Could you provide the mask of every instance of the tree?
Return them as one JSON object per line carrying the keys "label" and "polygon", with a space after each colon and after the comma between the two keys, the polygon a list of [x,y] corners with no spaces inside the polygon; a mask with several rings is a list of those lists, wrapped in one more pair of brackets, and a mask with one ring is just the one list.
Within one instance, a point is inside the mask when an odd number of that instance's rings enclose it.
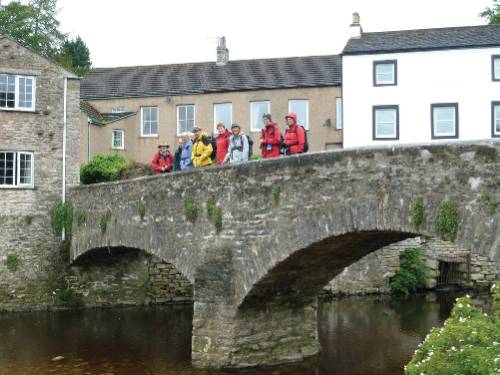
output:
{"label": "tree", "polygon": [[492,7],[491,7],[484,9],[484,11],[480,13],[480,16],[485,19],[490,25],[495,24],[500,24],[500,0],[493,0],[493,4]]}
{"label": "tree", "polygon": [[90,52],[88,48],[82,39],[78,36],[73,40],[66,39],[58,53],[57,61],[70,70],[81,76],[86,74],[90,69],[91,65],[90,56]]}

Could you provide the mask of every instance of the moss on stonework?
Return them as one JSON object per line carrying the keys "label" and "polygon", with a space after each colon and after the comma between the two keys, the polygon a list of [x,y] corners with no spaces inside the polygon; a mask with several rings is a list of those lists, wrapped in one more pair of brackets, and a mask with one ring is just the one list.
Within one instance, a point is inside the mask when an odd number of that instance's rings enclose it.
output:
{"label": "moss on stonework", "polygon": [[419,198],[414,199],[412,203],[411,204],[411,211],[412,221],[413,225],[417,228],[419,228],[423,222],[424,218],[424,209],[423,200],[420,196]]}
{"label": "moss on stonework", "polygon": [[217,206],[214,198],[213,197],[209,197],[206,202],[207,214],[210,221],[211,221],[215,228],[217,233],[219,233],[222,229],[222,225],[223,221],[222,216],[222,208]]}
{"label": "moss on stonework", "polygon": [[278,205],[280,201],[281,188],[278,186],[276,186],[272,188],[272,197],[274,204]]}
{"label": "moss on stonework", "polygon": [[435,224],[435,229],[437,233],[438,233],[442,240],[449,241],[455,241],[458,232],[459,216],[458,207],[456,203],[448,201],[449,202],[442,202],[439,207],[437,213]]}
{"label": "moss on stonework", "polygon": [[480,197],[480,201],[482,205],[488,209],[489,213],[493,215],[495,212],[498,206],[498,202],[488,193],[487,192],[483,192]]}
{"label": "moss on stonework", "polygon": [[5,264],[9,270],[13,272],[17,270],[18,264],[18,259],[16,255],[9,254],[6,259]]}
{"label": "moss on stonework", "polygon": [[137,209],[138,214],[140,217],[141,221],[143,221],[146,213],[146,208],[143,202],[141,201],[139,201]]}
{"label": "moss on stonework", "polygon": [[106,233],[108,225],[109,220],[111,217],[111,213],[112,212],[108,211],[107,212],[101,215],[100,221],[100,225],[101,233],[104,235]]}
{"label": "moss on stonework", "polygon": [[187,220],[194,224],[196,222],[198,215],[198,208],[193,198],[187,195],[184,198],[184,213]]}

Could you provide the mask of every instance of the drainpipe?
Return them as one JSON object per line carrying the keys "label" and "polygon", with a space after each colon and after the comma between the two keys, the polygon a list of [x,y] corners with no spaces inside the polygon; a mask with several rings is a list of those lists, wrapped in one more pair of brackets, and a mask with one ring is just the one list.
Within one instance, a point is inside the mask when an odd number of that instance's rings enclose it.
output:
{"label": "drainpipe", "polygon": [[[66,199],[66,147],[67,139],[66,141],[67,129],[67,76],[64,79],[63,115],[63,146],[62,153],[63,151],[62,164],[62,203],[65,203]],[[62,236],[62,240],[65,241],[65,233],[63,227]]]}
{"label": "drainpipe", "polygon": [[89,116],[87,121],[88,125],[87,140],[87,162],[91,161],[90,160],[90,149],[91,131],[92,120]]}

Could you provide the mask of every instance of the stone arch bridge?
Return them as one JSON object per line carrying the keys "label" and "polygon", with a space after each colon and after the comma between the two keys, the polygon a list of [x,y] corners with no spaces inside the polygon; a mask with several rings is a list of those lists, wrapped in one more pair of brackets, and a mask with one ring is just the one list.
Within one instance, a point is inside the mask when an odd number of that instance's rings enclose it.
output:
{"label": "stone arch bridge", "polygon": [[[481,194],[488,194],[491,200],[500,201],[500,143],[451,144],[336,151],[254,162],[236,166],[215,167],[196,171],[73,188],[69,194],[75,208],[85,211],[86,222],[73,227],[71,259],[75,260],[88,252],[117,247],[142,249],[176,266],[194,285],[194,314],[192,344],[192,361],[195,366],[219,368],[259,366],[300,360],[319,353],[316,320],[316,296],[319,290],[346,267],[370,252],[397,241],[420,234],[434,236],[434,222],[439,205],[445,201],[457,202],[459,213],[457,243],[463,248],[485,255],[498,263],[500,251],[500,213],[484,209]],[[222,230],[218,233],[207,214],[206,201],[212,197],[222,211]],[[424,204],[424,221],[418,228],[412,223],[411,202],[421,197]],[[197,219],[192,223],[186,219],[184,203],[193,198],[198,210]]]}

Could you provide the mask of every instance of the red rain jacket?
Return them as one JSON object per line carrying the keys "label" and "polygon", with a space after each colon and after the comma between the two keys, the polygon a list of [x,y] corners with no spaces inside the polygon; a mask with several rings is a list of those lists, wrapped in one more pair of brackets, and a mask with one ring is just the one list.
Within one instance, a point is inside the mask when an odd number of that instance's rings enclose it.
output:
{"label": "red rain jacket", "polygon": [[288,151],[287,154],[290,155],[304,152],[305,140],[305,131],[303,127],[297,124],[297,117],[295,113],[291,112],[284,118],[286,119],[291,118],[294,122],[294,124],[289,126],[289,127],[285,132],[285,143],[288,147]]}
{"label": "red rain jacket", "polygon": [[[154,156],[151,165],[152,168],[158,175],[164,173],[169,172],[172,170],[173,164],[173,159],[172,155],[170,151],[169,150],[165,158],[158,151]],[[165,167],[165,171],[162,171],[162,167]]]}
{"label": "red rain jacket", "polygon": [[[262,158],[272,158],[280,156],[280,148],[281,138],[280,131],[278,127],[276,122],[272,122],[264,128],[261,132],[260,140],[262,147]],[[271,150],[268,150],[268,145],[271,145]]]}
{"label": "red rain jacket", "polygon": [[224,133],[220,134],[217,134],[216,141],[216,160],[217,164],[223,164],[224,159],[228,151],[229,143],[229,138],[231,134],[227,129],[226,129]]}

